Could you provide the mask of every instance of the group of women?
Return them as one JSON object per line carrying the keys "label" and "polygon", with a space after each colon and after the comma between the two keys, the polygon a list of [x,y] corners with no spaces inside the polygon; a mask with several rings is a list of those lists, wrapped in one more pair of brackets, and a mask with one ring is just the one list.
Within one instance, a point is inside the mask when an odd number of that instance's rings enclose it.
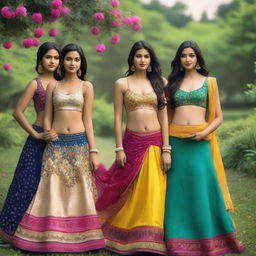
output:
{"label": "group of women", "polygon": [[[222,115],[216,78],[208,77],[208,71],[197,43],[188,40],[181,44],[172,62],[172,69],[167,81],[162,77],[160,65],[153,48],[146,41],[138,41],[132,47],[128,57],[128,70],[125,77],[116,80],[114,97],[115,123],[116,159],[109,169],[100,163],[94,137],[92,118],[93,100],[93,85],[85,79],[87,64],[83,50],[77,44],[68,44],[61,51],[55,43],[46,42],[40,46],[37,55],[36,69],[38,76],[29,83],[18,103],[13,116],[29,134],[21,155],[0,216],[0,236],[12,245],[23,250],[38,252],[84,252],[103,248],[121,254],[156,254],[180,256],[215,256],[230,253],[241,253],[244,249],[242,243],[237,239],[230,212],[233,208],[227,185],[223,166],[214,130],[222,123]],[[31,126],[23,114],[32,97],[36,113],[36,122]],[[122,128],[124,108],[126,112],[126,127],[123,135]]]}

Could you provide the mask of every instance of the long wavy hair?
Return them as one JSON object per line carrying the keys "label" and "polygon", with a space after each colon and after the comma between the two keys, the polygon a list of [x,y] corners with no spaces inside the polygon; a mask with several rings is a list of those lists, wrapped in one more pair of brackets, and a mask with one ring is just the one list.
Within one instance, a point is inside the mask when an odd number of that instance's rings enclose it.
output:
{"label": "long wavy hair", "polygon": [[65,57],[68,52],[73,51],[77,51],[80,56],[81,62],[80,71],[81,69],[80,75],[78,72],[77,76],[82,80],[84,81],[87,79],[85,78],[87,71],[87,61],[83,51],[81,47],[76,44],[72,43],[70,43],[63,48],[61,52],[61,61],[60,63],[61,79],[63,79],[65,75],[66,71],[63,64],[64,62]]}
{"label": "long wavy hair", "polygon": [[172,109],[175,107],[174,104],[174,95],[175,93],[179,88],[184,78],[185,72],[181,65],[181,57],[182,53],[185,48],[192,48],[194,51],[196,55],[197,59],[197,63],[200,67],[201,68],[196,71],[204,76],[208,76],[209,72],[206,66],[206,64],[201,51],[197,43],[193,41],[188,40],[181,43],[181,44],[178,49],[174,58],[171,63],[171,69],[172,69],[170,74],[168,77],[168,84],[166,88],[166,92],[168,101],[168,107]]}
{"label": "long wavy hair", "polygon": [[142,40],[140,41],[135,42],[131,49],[127,60],[129,69],[127,70],[126,75],[127,76],[133,75],[135,71],[132,71],[131,68],[133,64],[134,57],[137,51],[141,49],[146,49],[149,53],[151,61],[150,63],[152,71],[151,72],[147,72],[147,77],[150,81],[153,89],[157,96],[158,104],[158,109],[162,109],[166,104],[166,101],[164,95],[164,83],[160,66],[160,64],[153,49],[151,45],[145,41]]}
{"label": "long wavy hair", "polygon": [[[58,53],[60,58],[61,54],[61,50],[59,46],[56,43],[52,42],[46,42],[42,44],[41,44],[39,48],[38,47],[36,63],[35,69],[38,74],[40,73],[38,69],[39,66],[42,60],[42,59],[46,53],[50,50],[55,49]],[[57,80],[59,80],[59,76],[57,72],[57,67],[54,71],[54,78]]]}

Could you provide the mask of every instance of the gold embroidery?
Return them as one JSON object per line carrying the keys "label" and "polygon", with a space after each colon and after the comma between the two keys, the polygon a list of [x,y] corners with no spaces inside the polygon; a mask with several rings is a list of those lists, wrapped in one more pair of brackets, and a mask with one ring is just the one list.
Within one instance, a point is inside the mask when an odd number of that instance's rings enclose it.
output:
{"label": "gold embroidery", "polygon": [[92,175],[90,170],[89,161],[89,156],[88,145],[84,146],[76,145],[70,146],[72,147],[53,145],[55,144],[49,144],[45,150],[42,167],[42,175],[41,173],[42,178],[46,178],[53,174],[59,175],[65,186],[70,188],[76,184],[81,180],[81,176],[86,176],[86,180],[91,191],[92,191]]}
{"label": "gold embroidery", "polygon": [[74,233],[68,233],[52,231],[38,232],[30,230],[24,229],[23,228],[19,226],[17,230],[16,231],[15,236],[16,236],[25,240],[33,241],[37,242],[50,241],[57,241],[69,243],[78,243],[93,240],[103,239],[103,235],[101,229],[85,231],[86,232]]}

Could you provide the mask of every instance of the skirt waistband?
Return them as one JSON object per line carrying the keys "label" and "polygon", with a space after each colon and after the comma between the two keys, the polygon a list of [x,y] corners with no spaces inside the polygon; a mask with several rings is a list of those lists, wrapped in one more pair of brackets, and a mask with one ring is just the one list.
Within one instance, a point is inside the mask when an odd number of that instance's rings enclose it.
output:
{"label": "skirt waistband", "polygon": [[61,146],[69,146],[80,145],[84,145],[88,144],[88,142],[86,134],[83,132],[79,133],[73,134],[58,134],[58,138],[56,141],[50,142],[54,145]]}

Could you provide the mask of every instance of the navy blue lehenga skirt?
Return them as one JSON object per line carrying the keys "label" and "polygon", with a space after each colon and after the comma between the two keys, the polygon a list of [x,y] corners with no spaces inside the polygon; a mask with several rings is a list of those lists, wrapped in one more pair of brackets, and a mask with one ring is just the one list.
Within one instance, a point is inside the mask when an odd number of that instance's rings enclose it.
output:
{"label": "navy blue lehenga skirt", "polygon": [[[0,214],[0,237],[2,232],[12,236],[15,232],[21,220],[32,200],[37,190],[39,184],[41,171],[42,159],[43,153],[46,145],[46,141],[34,139],[32,136],[28,136],[20,156],[14,175],[12,182],[9,188],[5,202],[2,210]],[[33,128],[39,133],[43,132],[43,128],[42,128],[33,124]]]}

